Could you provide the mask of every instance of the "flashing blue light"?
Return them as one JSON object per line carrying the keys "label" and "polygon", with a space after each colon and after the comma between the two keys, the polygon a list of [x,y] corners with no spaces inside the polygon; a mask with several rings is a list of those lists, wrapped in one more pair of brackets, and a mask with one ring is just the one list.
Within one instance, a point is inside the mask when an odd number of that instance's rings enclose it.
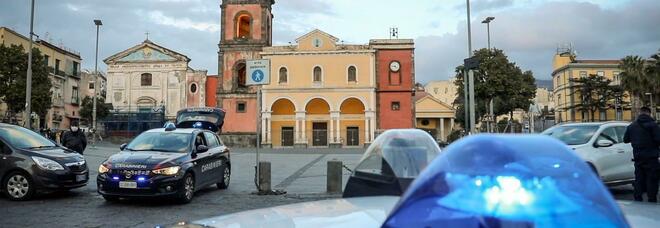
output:
{"label": "flashing blue light", "polygon": [[479,135],[466,138],[447,147],[420,175],[411,185],[387,219],[382,227],[502,227],[502,224],[527,227],[629,227],[623,215],[609,192],[598,178],[583,161],[561,142],[546,136],[515,136]]}
{"label": "flashing blue light", "polygon": [[112,177],[113,180],[119,180],[119,177],[117,176]]}
{"label": "flashing blue light", "polygon": [[204,125],[200,122],[196,122],[193,124],[193,128],[202,128],[203,126]]}
{"label": "flashing blue light", "polygon": [[146,178],[144,177],[138,177],[137,180],[141,182],[146,180]]}
{"label": "flashing blue light", "polygon": [[176,126],[175,124],[171,122],[168,122],[164,125],[165,131],[172,131],[176,130]]}

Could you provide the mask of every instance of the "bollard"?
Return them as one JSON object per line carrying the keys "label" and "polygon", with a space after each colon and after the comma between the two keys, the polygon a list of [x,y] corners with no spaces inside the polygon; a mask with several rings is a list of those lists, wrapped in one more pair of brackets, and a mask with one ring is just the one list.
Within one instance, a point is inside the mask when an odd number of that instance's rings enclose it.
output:
{"label": "bollard", "polygon": [[260,187],[259,192],[269,192],[272,190],[271,187],[271,163],[269,162],[259,162],[259,173],[258,177],[259,189]]}
{"label": "bollard", "polygon": [[330,193],[341,193],[342,191],[342,162],[337,160],[327,161],[327,192]]}

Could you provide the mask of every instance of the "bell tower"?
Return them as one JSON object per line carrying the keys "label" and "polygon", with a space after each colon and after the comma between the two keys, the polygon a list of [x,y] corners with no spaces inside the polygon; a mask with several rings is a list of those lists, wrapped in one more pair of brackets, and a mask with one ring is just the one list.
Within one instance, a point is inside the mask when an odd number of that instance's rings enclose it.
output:
{"label": "bell tower", "polygon": [[261,59],[260,53],[264,47],[272,46],[272,24],[273,20],[272,7],[274,0],[221,0],[221,38],[219,43],[218,62],[218,71],[219,81],[217,89],[217,106],[226,110],[225,124],[223,128],[223,139],[226,144],[231,145],[247,146],[256,145],[256,116],[258,111],[256,95],[257,88],[246,85],[246,60]]}

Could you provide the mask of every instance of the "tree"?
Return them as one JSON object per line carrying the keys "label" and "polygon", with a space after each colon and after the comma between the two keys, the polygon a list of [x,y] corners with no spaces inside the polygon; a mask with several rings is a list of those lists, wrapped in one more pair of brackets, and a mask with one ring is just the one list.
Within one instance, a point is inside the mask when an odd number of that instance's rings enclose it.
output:
{"label": "tree", "polygon": [[[533,73],[530,71],[523,72],[515,63],[510,62],[504,52],[498,49],[482,49],[475,51],[475,56],[480,59],[480,65],[478,69],[474,71],[475,92],[476,108],[475,113],[477,117],[484,117],[488,112],[488,105],[490,100],[494,99],[494,114],[497,116],[505,114],[513,115],[513,111],[517,109],[522,109],[527,110],[536,94],[536,86],[534,81]],[[457,97],[454,104],[457,106],[457,122],[465,126],[464,90],[463,82],[464,74],[464,66],[456,66],[456,79],[455,84],[458,88]],[[482,118],[477,118],[477,123]]]}
{"label": "tree", "polygon": [[[86,96],[82,101],[80,112],[81,117],[89,123],[91,124],[93,117],[93,101],[92,97]],[[97,121],[105,119],[110,113],[113,108],[111,103],[106,104],[104,97],[98,95],[97,100],[97,108],[96,113],[97,117]]]}
{"label": "tree", "polygon": [[644,60],[639,56],[627,56],[621,60],[619,67],[622,71],[620,75],[622,87],[631,94],[632,105],[633,115],[636,115],[637,109],[638,111],[641,105],[641,100],[646,89],[645,88],[648,82],[644,70]]}
{"label": "tree", "polygon": [[598,111],[606,110],[616,104],[619,98],[619,106],[623,103],[621,98],[625,96],[622,87],[614,85],[611,85],[612,80],[608,79],[603,76],[599,76],[594,74],[589,75],[589,76],[581,78],[573,78],[569,80],[574,83],[573,89],[575,89],[571,96],[579,95],[580,102],[567,108],[572,109],[576,109],[582,112],[588,112],[590,117],[590,121],[596,121],[595,114]]}
{"label": "tree", "polygon": [[[25,110],[25,102],[28,54],[24,50],[23,46],[12,45],[8,47],[0,43],[0,101],[6,103],[10,117]],[[45,116],[52,105],[52,91],[51,93],[52,83],[48,77],[49,69],[43,56],[37,48],[34,48],[32,62],[32,86],[31,103],[32,111],[41,117]]]}

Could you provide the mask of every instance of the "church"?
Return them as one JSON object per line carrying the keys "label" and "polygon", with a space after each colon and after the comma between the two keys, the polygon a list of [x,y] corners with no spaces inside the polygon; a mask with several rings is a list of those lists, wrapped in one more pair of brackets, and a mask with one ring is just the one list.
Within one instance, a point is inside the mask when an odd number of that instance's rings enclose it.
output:
{"label": "church", "polygon": [[186,56],[147,40],[130,48],[109,57],[104,60],[108,67],[107,78],[107,87],[106,102],[112,103],[115,112],[136,113],[162,113],[167,121],[175,119],[177,111],[187,107],[205,107],[205,91],[207,76],[207,70],[195,70],[189,67],[190,59]]}

